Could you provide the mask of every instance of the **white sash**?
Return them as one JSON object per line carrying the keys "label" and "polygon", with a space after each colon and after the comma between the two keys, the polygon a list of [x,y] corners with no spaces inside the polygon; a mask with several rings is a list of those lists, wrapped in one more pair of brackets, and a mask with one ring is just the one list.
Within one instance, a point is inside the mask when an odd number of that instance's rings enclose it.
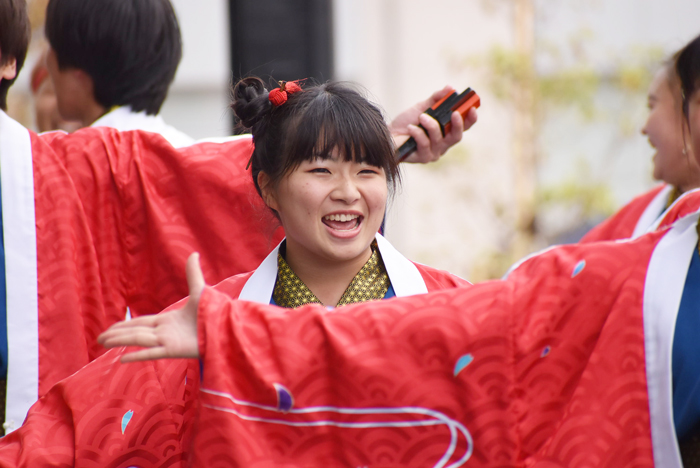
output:
{"label": "white sash", "polygon": [[0,170],[2,186],[2,205],[7,303],[8,367],[5,428],[8,433],[19,427],[24,420],[29,408],[38,399],[39,367],[38,332],[38,293],[34,177],[31,142],[29,131],[0,111]]}
{"label": "white sash", "polygon": [[643,305],[646,365],[653,451],[655,466],[667,468],[683,468],[678,447],[673,416],[672,395],[672,349],[677,316],[690,263],[698,237],[695,229],[700,213],[695,213],[679,220],[667,234],[662,238],[651,256],[645,281]]}

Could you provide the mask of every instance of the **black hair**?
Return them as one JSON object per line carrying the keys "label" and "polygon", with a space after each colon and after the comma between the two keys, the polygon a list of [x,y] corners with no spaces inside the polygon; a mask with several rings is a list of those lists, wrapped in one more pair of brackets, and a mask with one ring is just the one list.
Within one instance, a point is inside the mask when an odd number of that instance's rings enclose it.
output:
{"label": "black hair", "polygon": [[144,111],[151,116],[158,113],[167,95],[168,89],[173,80],[182,55],[182,48],[180,30],[176,15],[169,0],[49,0],[46,17],[46,35],[52,48],[55,52],[60,69],[73,68],[85,71],[93,80],[95,100],[102,106],[108,109],[114,106],[130,106],[134,112]]}
{"label": "black hair", "polygon": [[666,83],[672,94],[674,101],[678,108],[682,108],[683,100],[682,101],[681,83],[675,67],[679,52],[677,52],[662,62],[661,69],[664,73]]}
{"label": "black hair", "polygon": [[700,35],[688,44],[678,53],[675,66],[676,72],[680,80],[683,100],[683,111],[687,121],[688,113],[689,101],[694,93],[700,86]]}
{"label": "black hair", "polygon": [[15,59],[16,63],[16,75],[14,79],[10,80],[0,79],[0,109],[6,110],[7,106],[7,97],[8,91],[18,75],[24,63],[28,47],[30,36],[30,23],[28,17],[26,0],[0,0],[0,66],[6,65],[10,59]]}
{"label": "black hair", "polygon": [[392,138],[381,111],[364,97],[356,87],[346,83],[334,82],[303,86],[303,90],[289,95],[286,103],[276,106],[269,101],[269,93],[262,80],[256,77],[249,77],[238,82],[234,87],[232,107],[241,127],[252,131],[254,146],[251,162],[253,180],[258,193],[262,195],[257,179],[260,172],[265,172],[274,184],[304,161],[331,158],[335,149],[345,161],[363,162],[384,169],[390,188],[394,189],[401,179]]}

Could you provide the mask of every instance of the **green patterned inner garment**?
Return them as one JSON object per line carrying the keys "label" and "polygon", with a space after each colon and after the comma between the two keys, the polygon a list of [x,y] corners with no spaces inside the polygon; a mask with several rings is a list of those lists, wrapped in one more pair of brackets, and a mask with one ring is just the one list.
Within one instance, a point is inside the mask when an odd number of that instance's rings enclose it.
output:
{"label": "green patterned inner garment", "polygon": [[[372,251],[371,257],[352,280],[336,306],[382,299],[386,294],[390,286],[390,281],[375,240],[371,245]],[[295,308],[308,304],[321,302],[294,272],[280,253],[278,257],[278,275],[273,294],[274,302],[279,306],[287,308]]]}

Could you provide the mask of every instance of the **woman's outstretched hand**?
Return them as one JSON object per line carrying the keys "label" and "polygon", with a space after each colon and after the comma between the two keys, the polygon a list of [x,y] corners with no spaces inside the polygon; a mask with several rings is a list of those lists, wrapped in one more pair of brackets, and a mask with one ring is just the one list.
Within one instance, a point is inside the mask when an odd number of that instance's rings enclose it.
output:
{"label": "woman's outstretched hand", "polygon": [[199,358],[197,327],[197,311],[201,294],[205,284],[199,261],[199,253],[192,253],[187,261],[186,272],[190,295],[183,308],[154,315],[146,316],[115,324],[98,337],[98,342],[108,348],[127,346],[137,346],[147,348],[126,354],[121,358],[122,362],[129,362],[169,358]]}
{"label": "woman's outstretched hand", "polygon": [[[427,99],[412,106],[397,116],[389,125],[393,137],[397,148],[410,137],[414,138],[417,144],[417,150],[408,156],[405,162],[426,163],[436,161],[450,148],[461,140],[464,132],[470,128],[477,120],[477,110],[471,109],[467,114],[464,123],[458,112],[454,112],[451,117],[451,130],[443,137],[439,124],[436,120],[424,113],[424,111],[435,104],[446,95],[455,90],[447,85],[446,87],[434,93]],[[428,134],[418,127],[419,122],[427,130]]]}

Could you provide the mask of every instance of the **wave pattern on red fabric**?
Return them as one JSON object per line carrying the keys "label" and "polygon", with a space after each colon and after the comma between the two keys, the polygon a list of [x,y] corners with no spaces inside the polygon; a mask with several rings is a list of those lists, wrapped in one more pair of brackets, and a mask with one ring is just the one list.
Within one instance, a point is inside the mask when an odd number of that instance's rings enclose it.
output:
{"label": "wave pattern on red fabric", "polygon": [[[195,463],[202,466],[425,466],[652,467],[641,304],[646,265],[661,232],[626,244],[606,243],[560,247],[523,263],[508,279],[420,296],[352,306],[331,312],[315,305],[283,313],[273,308],[230,300],[214,290],[205,291],[200,308],[200,346],[205,360],[199,427],[195,444]],[[440,413],[464,426],[473,439],[473,452],[466,463],[463,458],[471,448],[467,437],[453,438],[444,424],[427,427],[376,428],[339,427],[345,422],[366,423],[369,417],[356,411],[371,408],[419,408]],[[288,390],[294,406],[288,411],[278,410],[280,386]],[[345,408],[350,414],[334,415],[324,407]],[[407,410],[402,419],[409,424],[417,418]],[[331,420],[335,423],[318,425],[319,420]],[[389,421],[385,415],[373,421]]]}
{"label": "wave pattern on red fabric", "polygon": [[120,365],[121,349],[110,351],[81,370],[80,378],[68,378],[55,386],[35,404],[22,428],[3,438],[0,447],[0,467],[65,467],[94,468],[136,466],[144,468],[157,467],[186,467],[188,449],[192,439],[197,387],[199,383],[199,366],[197,361],[168,360]]}
{"label": "wave pattern on red fabric", "polygon": [[184,270],[185,261],[192,251],[200,252],[206,279],[215,283],[229,276],[254,269],[281,238],[281,231],[255,192],[250,174],[245,167],[253,146],[251,138],[240,138],[224,143],[201,143],[175,151],[160,135],[140,132],[119,132],[106,128],[88,128],[70,135],[59,132],[39,135],[31,133],[35,185],[39,308],[39,354],[40,396],[54,384],[105,352],[96,342],[96,336],[112,324],[124,319],[127,306],[133,316],[156,313],[188,294]]}

